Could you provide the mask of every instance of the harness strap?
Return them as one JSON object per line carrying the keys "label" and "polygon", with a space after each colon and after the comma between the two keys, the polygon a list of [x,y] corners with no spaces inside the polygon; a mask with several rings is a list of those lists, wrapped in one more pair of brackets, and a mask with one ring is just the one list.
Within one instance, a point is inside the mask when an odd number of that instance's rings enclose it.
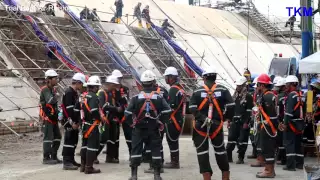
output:
{"label": "harness strap", "polygon": [[85,131],[87,132],[84,134],[84,138],[88,138],[89,136],[92,132],[95,126],[97,126],[99,124],[99,120],[95,120],[93,124],[92,124],[88,130],[89,131]]}
{"label": "harness strap", "polygon": [[[198,110],[201,110],[207,102],[208,100],[209,102],[209,107],[208,114],[208,118],[212,119],[212,115],[213,107],[214,105],[215,107],[218,112],[220,119],[220,123],[217,129],[210,135],[210,139],[214,139],[218,134],[222,128],[223,126],[223,114],[220,107],[218,102],[216,98],[215,98],[213,94],[215,89],[216,89],[217,85],[218,84],[216,84],[212,86],[210,90],[206,85],[203,86],[205,90],[207,93],[207,97],[204,99],[203,100],[198,108]],[[207,134],[199,130],[197,130],[195,126],[195,121],[194,123],[194,128],[196,131],[196,132],[200,134],[200,135],[205,137]]]}
{"label": "harness strap", "polygon": [[[40,108],[39,113],[39,114],[42,119],[42,120],[47,121],[52,124],[55,124],[58,123],[50,119],[49,118],[45,113],[43,110],[42,105],[39,105]],[[50,104],[46,104],[45,107],[50,109],[50,114],[53,115],[55,111],[54,110],[53,106]]]}
{"label": "harness strap", "polygon": [[[143,105],[142,106],[139,111],[138,116],[137,115],[132,125],[132,127],[136,124],[142,119],[144,119],[139,117],[141,117],[143,112],[147,106],[147,104],[148,102],[151,107],[151,111],[152,109],[157,117],[157,113],[158,114],[156,109],[154,105],[151,101],[152,96],[154,95],[154,91],[152,91],[148,97],[145,92],[143,92],[144,98],[145,96],[145,101]],[[148,111],[149,111],[148,109],[147,112],[145,113],[149,113]]]}
{"label": "harness strap", "polygon": [[[84,138],[88,138],[91,133],[96,125],[97,125],[101,122],[99,120],[95,120],[93,124],[92,124],[88,130],[84,135]],[[83,103],[88,111],[89,112],[91,113],[91,109],[88,104],[87,102],[87,98],[84,98],[84,102]],[[106,121],[107,123],[109,122],[107,121]],[[99,110],[100,112],[100,107]]]}
{"label": "harness strap", "polygon": [[[302,110],[303,110],[301,99],[301,94],[296,91],[294,91],[298,97],[299,99],[297,103],[294,108],[294,112],[295,111],[299,108],[300,108],[300,118],[303,119],[303,114]],[[303,133],[303,129],[302,131],[297,130],[295,126],[294,126],[292,122],[289,122],[289,126],[292,131],[296,134],[299,135],[297,134],[301,134]]]}
{"label": "harness strap", "polygon": [[[273,134],[274,136],[277,132],[277,130],[274,125],[270,119],[270,118],[266,113],[261,105],[259,106],[258,107],[262,115],[271,128]],[[264,93],[264,95],[269,94],[273,94],[274,96],[274,93],[270,91],[266,91],[268,92]],[[262,122],[261,126],[261,130],[264,126],[264,125]]]}
{"label": "harness strap", "polygon": [[170,118],[173,122],[176,128],[179,132],[181,131],[181,127],[177,121],[177,118],[176,120],[175,115],[181,107],[183,104],[182,110],[182,112],[183,110],[182,115],[185,116],[184,112],[185,113],[186,104],[185,99],[185,91],[180,87],[176,85],[174,85],[170,87],[175,88],[176,88],[183,93],[183,97],[180,102],[178,106],[172,113],[170,117]]}

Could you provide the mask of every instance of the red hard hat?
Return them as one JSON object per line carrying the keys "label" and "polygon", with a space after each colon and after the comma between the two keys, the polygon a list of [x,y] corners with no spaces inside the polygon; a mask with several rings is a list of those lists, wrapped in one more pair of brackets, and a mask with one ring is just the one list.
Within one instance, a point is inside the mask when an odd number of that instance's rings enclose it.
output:
{"label": "red hard hat", "polygon": [[262,74],[258,77],[257,82],[257,83],[268,84],[272,84],[271,79],[267,74]]}

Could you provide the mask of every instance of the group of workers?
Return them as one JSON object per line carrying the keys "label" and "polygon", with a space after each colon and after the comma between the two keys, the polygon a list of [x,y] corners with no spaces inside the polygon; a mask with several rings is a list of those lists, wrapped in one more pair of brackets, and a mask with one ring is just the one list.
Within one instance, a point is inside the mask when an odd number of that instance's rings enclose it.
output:
{"label": "group of workers", "polygon": [[[106,163],[119,163],[119,139],[120,127],[122,126],[128,147],[130,158],[131,176],[128,180],[137,180],[138,165],[144,160],[150,163],[150,169],[144,172],[154,173],[154,180],[160,180],[163,168],[180,169],[179,138],[184,127],[186,112],[194,115],[192,139],[196,148],[200,172],[205,180],[210,180],[213,172],[210,165],[209,156],[209,139],[213,146],[218,166],[222,173],[222,180],[230,180],[229,163],[233,163],[232,152],[237,144],[238,150],[238,157],[237,164],[243,164],[250,136],[253,148],[253,153],[249,158],[256,158],[256,162],[250,165],[254,167],[264,167],[263,171],[257,173],[256,178],[272,178],[276,176],[274,169],[275,162],[285,165],[284,170],[294,171],[303,168],[304,156],[302,152],[303,132],[305,127],[304,114],[305,104],[303,96],[299,90],[299,82],[297,77],[290,75],[285,78],[277,77],[271,83],[271,78],[266,74],[260,74],[252,83],[250,72],[238,77],[235,82],[237,88],[232,96],[227,88],[216,83],[217,71],[212,67],[205,69],[202,75],[204,85],[194,90],[189,102],[187,102],[187,95],[179,81],[179,74],[177,69],[169,66],[165,71],[164,75],[166,82],[170,87],[169,92],[156,83],[156,76],[150,69],[143,72],[140,79],[142,87],[141,91],[129,99],[129,89],[122,85],[123,74],[118,70],[114,70],[111,75],[107,77],[103,84],[98,76],[92,76],[88,78],[83,74],[77,73],[73,76],[71,85],[66,90],[62,98],[60,114],[55,88],[58,82],[58,74],[53,70],[45,71],[46,85],[41,89],[40,102],[41,107],[40,111],[44,126],[43,155],[43,164],[55,164],[63,162],[63,170],[77,170],[80,166],[80,171],[86,174],[100,173],[99,169],[92,168],[94,163],[99,163],[96,159],[106,145]],[[58,159],[57,154],[61,138],[58,123],[58,118],[65,129],[63,149],[63,161]],[[171,161],[164,164],[162,140],[165,134],[169,146]],[[81,155],[81,164],[77,163],[74,157],[80,131],[82,138]],[[228,125],[228,142],[226,146],[224,142],[223,125],[225,121]],[[320,91],[320,83],[316,81],[311,84],[315,94]],[[308,135],[308,139],[313,139],[312,135]]]}

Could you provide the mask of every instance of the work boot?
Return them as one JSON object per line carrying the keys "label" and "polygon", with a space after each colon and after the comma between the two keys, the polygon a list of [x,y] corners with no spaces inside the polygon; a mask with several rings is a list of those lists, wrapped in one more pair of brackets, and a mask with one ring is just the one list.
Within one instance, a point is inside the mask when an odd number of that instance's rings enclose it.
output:
{"label": "work boot", "polygon": [[87,174],[92,174],[101,173],[100,169],[96,169],[91,166],[86,166],[85,169],[84,173]]}
{"label": "work boot", "polygon": [[244,160],[241,158],[239,158],[236,162],[236,164],[244,164]]}
{"label": "work boot", "polygon": [[275,176],[274,168],[274,164],[265,164],[265,168],[264,168],[263,172],[256,174],[256,177],[259,178],[274,178]]}
{"label": "work boot", "polygon": [[155,168],[154,173],[154,180],[162,180],[162,179],[160,175],[161,167],[157,167],[159,168]]}
{"label": "work boot", "polygon": [[85,166],[86,162],[81,158],[81,161],[80,172],[84,172],[85,170]]}
{"label": "work boot", "polygon": [[202,174],[203,176],[203,180],[211,180],[211,173],[209,172],[204,173]]}
{"label": "work boot", "polygon": [[86,164],[84,172],[86,174],[92,174],[101,173],[100,169],[97,169],[93,168],[93,163],[97,156],[93,154],[87,154],[86,159]]}
{"label": "work boot", "polygon": [[116,159],[109,156],[108,155],[105,162],[108,163],[113,163],[118,164],[119,163],[119,159]]}
{"label": "work boot", "polygon": [[163,168],[174,169],[180,169],[180,167],[179,158],[177,157],[171,157],[171,162],[168,162],[164,164]]}
{"label": "work boot", "polygon": [[72,160],[72,164],[75,166],[80,167],[82,165],[78,163],[77,163],[74,158],[73,156]]}
{"label": "work boot", "polygon": [[264,165],[264,159],[262,155],[259,155],[256,160],[257,160],[255,163],[251,164],[251,167],[263,167]]}
{"label": "work boot", "polygon": [[230,171],[223,171],[222,174],[222,180],[230,180]]}
{"label": "work boot", "polygon": [[289,171],[296,171],[296,169],[294,168],[289,168],[286,166],[282,168],[284,169],[282,170]]}
{"label": "work boot", "polygon": [[304,168],[302,164],[297,164],[296,167],[298,169],[303,169]]}
{"label": "work boot", "polygon": [[72,158],[70,157],[64,156],[63,159],[63,170],[77,170],[78,168],[78,166],[73,165],[72,160]]}
{"label": "work boot", "polygon": [[43,162],[41,163],[49,165],[53,165],[57,164],[57,161],[52,159],[48,156],[47,156],[43,158]]}
{"label": "work boot", "polygon": [[58,164],[61,164],[62,162],[59,158],[58,160],[57,154],[52,154],[52,159],[56,161],[57,161]]}
{"label": "work boot", "polygon": [[129,180],[137,180],[137,175],[138,167],[131,167],[131,178],[130,176]]}
{"label": "work boot", "polygon": [[[154,169],[150,163],[149,168],[149,169],[144,170],[144,173],[148,173],[153,174],[154,173]],[[164,170],[161,166],[160,171],[160,173],[164,173]]]}

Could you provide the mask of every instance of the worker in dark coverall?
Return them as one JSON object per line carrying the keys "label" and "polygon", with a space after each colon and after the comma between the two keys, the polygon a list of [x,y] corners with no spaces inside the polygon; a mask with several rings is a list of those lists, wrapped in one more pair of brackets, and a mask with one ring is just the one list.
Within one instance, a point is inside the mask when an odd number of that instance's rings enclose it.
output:
{"label": "worker in dark coverall", "polygon": [[[117,89],[120,85],[117,77],[111,75],[106,78],[106,83],[103,88],[98,91],[99,105],[101,109],[100,114],[102,118],[102,124],[100,139],[100,147],[98,152],[97,155],[98,156],[102,150],[107,144],[107,143],[110,139],[110,142],[115,142],[114,138],[115,139],[119,129],[119,128],[115,126],[117,125],[116,114],[117,114],[119,109],[116,106],[116,101],[114,97],[112,92]],[[108,163],[119,163],[119,162],[118,158],[114,158],[117,153],[117,149],[115,147],[115,143],[108,143],[106,159],[105,162]],[[98,159],[96,159],[95,164],[99,163]]]}
{"label": "worker in dark coverall", "polygon": [[[320,119],[320,83],[318,79],[315,78],[311,79],[310,87],[313,92],[313,113],[311,114],[307,113],[306,116],[306,125],[304,131],[303,137],[304,149],[304,155],[313,157],[317,154],[315,154],[316,151],[314,145],[315,147],[315,140],[314,127],[316,131],[317,129],[317,125],[316,125]],[[305,107],[306,105],[306,100],[305,102]],[[305,98],[303,99],[306,99],[306,95]]]}
{"label": "worker in dark coverall", "polygon": [[[152,166],[151,149],[148,145],[149,144],[144,144],[143,158],[143,162],[149,163],[149,169],[144,170],[145,173],[154,173],[154,170]],[[156,84],[153,89],[155,91],[162,97],[166,100],[167,104],[168,102],[169,93],[168,92],[164,87],[157,84]],[[164,161],[163,145],[162,147],[161,145],[161,154],[162,160],[160,172],[163,173],[164,173],[163,165]],[[161,137],[163,140],[164,135],[164,131],[161,131]]]}
{"label": "worker in dark coverall", "polygon": [[151,20],[150,16],[149,5],[147,5],[142,11],[142,18],[146,21],[146,25],[147,29],[150,29],[151,27]]}
{"label": "worker in dark coverall", "polygon": [[163,97],[159,96],[154,90],[155,82],[155,76],[153,72],[147,69],[141,76],[141,80],[143,89],[140,93],[132,98],[125,112],[125,115],[127,119],[126,121],[131,122],[133,128],[132,137],[132,144],[131,161],[130,165],[132,174],[130,180],[137,180],[137,173],[138,167],[141,162],[142,153],[143,149],[143,143],[147,144],[151,147],[152,161],[152,165],[154,169],[154,180],[161,180],[160,173],[162,156],[161,158],[161,152],[162,140],[160,131],[163,131],[164,127],[163,124],[165,120],[168,120],[171,110],[171,109]]}
{"label": "worker in dark coverall", "polygon": [[97,152],[99,151],[100,143],[100,138],[99,127],[101,120],[100,112],[99,107],[99,100],[96,94],[101,86],[101,79],[97,76],[91,76],[87,82],[87,86],[88,92],[85,96],[81,105],[81,116],[83,120],[82,130],[83,136],[82,136],[81,159],[81,163],[80,172],[84,172],[86,174],[101,173],[100,169],[93,168],[93,163],[97,156]]}
{"label": "worker in dark coverall", "polygon": [[40,116],[43,120],[43,131],[44,135],[43,142],[43,164],[53,164],[62,163],[62,161],[58,159],[57,154],[60,144],[61,138],[61,134],[59,129],[58,120],[58,105],[57,107],[58,102],[56,94],[54,87],[58,82],[58,74],[54,70],[50,69],[45,72],[45,76],[46,86],[41,88],[40,97]]}
{"label": "worker in dark coverall", "polygon": [[169,29],[171,28],[174,29],[174,27],[168,22],[168,18],[167,20],[166,18],[162,24],[162,26],[161,26],[164,31],[167,32],[170,37],[175,38],[176,38],[174,34],[173,30]]}
{"label": "worker in dark coverall", "polygon": [[[235,104],[231,96],[229,91],[223,86],[215,83],[217,76],[217,71],[212,67],[210,67],[202,73],[203,78],[205,86],[201,87],[194,91],[192,96],[190,100],[189,109],[193,113],[195,120],[193,123],[193,138],[194,144],[196,148],[199,166],[200,166],[200,172],[203,176],[203,180],[210,180],[213,172],[210,165],[209,150],[209,144],[208,140],[210,140],[214,148],[215,152],[216,161],[220,170],[222,171],[222,180],[229,180],[230,176],[229,165],[224,142],[223,127],[224,120],[230,121],[232,119],[234,112],[234,106]],[[224,110],[227,113],[223,114]]]}
{"label": "worker in dark coverall", "polygon": [[244,164],[244,159],[245,153],[247,149],[250,131],[249,124],[251,117],[251,113],[253,106],[253,99],[247,89],[247,83],[246,85],[247,80],[243,75],[237,78],[235,83],[237,86],[236,90],[233,96],[233,100],[235,101],[235,114],[231,122],[228,122],[229,129],[228,138],[228,143],[226,148],[229,162],[233,162],[232,152],[237,144],[238,150],[238,159],[236,164]]}
{"label": "worker in dark coverall", "polygon": [[76,73],[73,77],[71,86],[67,88],[62,98],[62,102],[61,106],[63,113],[64,121],[63,121],[65,132],[64,139],[64,143],[62,152],[63,160],[63,169],[66,170],[77,170],[80,165],[75,161],[74,157],[75,153],[75,149],[78,143],[79,131],[79,125],[80,119],[78,115],[76,114],[80,113],[80,110],[75,108],[76,103],[79,101],[78,92],[78,91],[82,91],[83,87],[84,82],[85,84],[85,75],[81,73]]}
{"label": "worker in dark coverall", "polygon": [[170,152],[171,162],[166,163],[163,168],[176,169],[180,169],[179,156],[179,137],[182,131],[184,122],[184,118],[186,107],[186,96],[185,92],[183,88],[179,83],[179,75],[177,69],[173,67],[168,67],[165,71],[164,75],[167,84],[171,86],[169,92],[168,103],[173,111],[167,124],[165,124],[165,128],[166,138],[169,146]]}
{"label": "worker in dark coverall", "polygon": [[139,3],[135,6],[134,11],[134,16],[137,18],[138,22],[138,27],[143,28],[142,22],[141,17],[142,19],[141,5],[142,5],[141,2],[137,2]]}
{"label": "worker in dark coverall", "polygon": [[285,82],[285,78],[280,78],[274,86],[274,89],[277,91],[278,95],[277,100],[278,98],[277,107],[277,111],[279,122],[279,124],[277,136],[277,146],[278,150],[277,157],[277,164],[280,165],[285,165],[286,161],[286,157],[285,148],[283,142],[284,142],[282,125],[280,124],[283,124],[284,114],[284,102],[286,95]]}
{"label": "worker in dark coverall", "polygon": [[293,75],[286,76],[286,89],[288,93],[287,97],[285,101],[285,112],[283,129],[285,130],[284,133],[285,140],[286,154],[287,159],[286,166],[282,169],[290,171],[295,171],[297,167],[299,169],[303,169],[304,160],[302,140],[303,131],[305,127],[304,119],[303,114],[303,109],[302,94],[298,90],[299,81],[297,77]]}
{"label": "worker in dark coverall", "polygon": [[116,7],[115,22],[119,24],[120,22],[121,24],[122,10],[124,6],[123,1],[121,0],[116,0],[114,4]]}
{"label": "worker in dark coverall", "polygon": [[258,102],[260,99],[261,94],[259,89],[257,87],[257,83],[258,77],[254,80],[255,86],[254,84],[255,92],[253,98],[254,105],[252,113],[253,127],[251,132],[252,132],[254,138],[253,141],[254,148],[253,149],[253,155],[247,159],[250,159],[254,154],[256,158],[256,162],[250,164],[251,167],[264,167],[265,163],[265,161],[262,152],[261,145],[260,140],[261,142],[261,126],[260,115],[258,105],[259,105]]}
{"label": "worker in dark coverall", "polygon": [[[264,169],[262,172],[258,172],[256,175],[257,178],[274,178],[275,176],[274,166],[275,162],[276,138],[277,134],[278,120],[276,107],[277,105],[277,98],[271,90],[272,86],[271,78],[266,74],[260,74],[257,80],[257,89],[259,94],[259,98],[257,101],[257,106],[259,110],[259,115],[261,124],[256,128],[260,128],[260,143],[262,155],[264,157],[265,163]],[[263,159],[259,160],[263,162]]]}
{"label": "worker in dark coverall", "polygon": [[[122,126],[124,134],[126,141],[127,147],[128,145],[129,155],[130,155],[132,147],[131,145],[132,127],[130,127],[128,123],[125,123],[125,120],[124,111],[127,107],[129,102],[129,88],[123,85],[122,81],[123,79],[123,74],[117,69],[112,72],[112,76],[114,76],[118,78],[118,82],[120,83],[119,88],[113,91],[115,91],[115,98],[117,106],[120,107],[119,110],[122,110],[118,112],[117,117],[116,117]],[[118,155],[117,158],[118,160],[119,152],[119,141],[116,142]],[[119,136],[120,134],[118,132],[117,136],[117,140],[119,140]]]}
{"label": "worker in dark coverall", "polygon": [[[250,133],[249,137],[251,141],[252,145],[252,154],[247,156],[247,159],[256,159],[257,157],[257,145],[255,141],[255,135],[256,131],[254,127],[255,123],[255,118],[253,114],[254,114],[253,110],[252,113],[249,125],[250,127]],[[249,87],[249,91],[251,92],[253,99],[253,105],[255,108],[257,93],[257,88],[256,90],[257,84],[257,78],[259,77],[255,77],[251,83],[250,83]]]}

